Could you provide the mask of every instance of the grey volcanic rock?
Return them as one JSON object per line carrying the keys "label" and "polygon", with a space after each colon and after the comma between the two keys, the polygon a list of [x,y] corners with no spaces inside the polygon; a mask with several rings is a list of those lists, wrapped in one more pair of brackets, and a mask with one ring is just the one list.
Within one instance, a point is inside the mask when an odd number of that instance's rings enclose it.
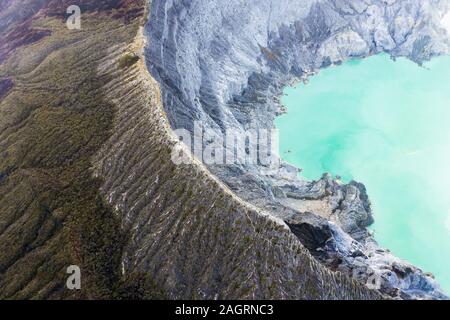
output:
{"label": "grey volcanic rock", "polygon": [[291,228],[292,232],[299,238],[306,248],[310,250],[313,254],[317,254],[317,252],[327,244],[328,240],[333,237],[333,233],[327,220],[316,215],[312,213],[306,212],[305,213],[297,214],[286,220],[287,225]]}
{"label": "grey volcanic rock", "polygon": [[[313,0],[191,0],[187,1],[153,0],[146,35],[148,42],[146,53],[147,66],[161,87],[163,104],[173,129],[186,129],[193,133],[196,120],[219,137],[228,129],[242,135],[249,129],[272,129],[275,116],[286,111],[280,102],[283,87],[297,81],[304,81],[324,68],[339,64],[351,58],[362,58],[383,52],[390,54],[393,58],[403,56],[418,63],[449,52],[450,44],[448,34],[440,22],[449,9],[449,3],[444,0],[329,0],[325,1]],[[354,182],[344,186],[328,175],[317,181],[303,181],[297,177],[298,170],[278,159],[269,166],[239,162],[232,165],[208,165],[209,170],[230,187],[240,197],[277,217],[290,221],[300,213],[311,212],[332,223],[331,229],[325,228],[324,221],[318,222],[309,215],[313,236],[323,235],[332,230],[337,243],[327,248],[333,259],[319,259],[331,268],[348,274],[365,284],[372,270],[392,270],[392,274],[383,273],[381,291],[394,297],[407,298],[444,298],[438,286],[431,277],[380,249],[366,228],[373,222],[373,215],[364,185]],[[310,246],[310,239],[299,236],[306,246]]]}
{"label": "grey volcanic rock", "polygon": [[333,270],[352,275],[353,278],[367,285],[371,288],[375,288],[388,295],[404,299],[448,299],[441,291],[437,283],[432,278],[427,276],[419,269],[393,256],[389,251],[381,249],[373,242],[371,246],[363,245],[344,232],[335,224],[312,213],[297,214],[286,220],[293,233],[297,236],[314,257]]}

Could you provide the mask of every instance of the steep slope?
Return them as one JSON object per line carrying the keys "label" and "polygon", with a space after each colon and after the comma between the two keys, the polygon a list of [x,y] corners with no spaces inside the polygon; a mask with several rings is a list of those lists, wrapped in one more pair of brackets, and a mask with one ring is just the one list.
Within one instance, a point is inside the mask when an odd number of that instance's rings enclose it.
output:
{"label": "steep slope", "polygon": [[[317,263],[283,222],[244,202],[237,197],[224,185],[215,178],[193,157],[188,164],[177,166],[170,159],[173,147],[179,143],[169,125],[162,106],[157,83],[150,77],[142,60],[125,74],[119,70],[111,74],[113,81],[107,85],[109,92],[108,96],[118,109],[112,136],[95,159],[96,175],[103,178],[102,192],[113,207],[121,213],[122,227],[129,236],[122,262],[122,270],[125,274],[145,270],[160,288],[171,298],[222,298],[340,299],[380,298],[379,294],[372,292],[341,274],[331,272]],[[131,48],[118,48],[111,56],[120,56],[121,52],[137,52]],[[100,67],[101,72],[111,72],[108,63]]]}
{"label": "steep slope", "polygon": [[[5,1],[0,12],[3,21],[29,21],[31,30],[50,30],[44,36],[17,42],[6,36],[13,29],[21,35],[22,26],[9,24],[1,36],[7,40],[0,69],[1,88],[0,113],[0,291],[0,298],[16,299],[47,298],[206,298],[379,299],[381,295],[353,281],[343,274],[331,272],[316,261],[283,222],[242,201],[195,160],[183,166],[174,166],[170,157],[176,138],[171,131],[162,106],[158,85],[147,72],[142,56],[142,33],[136,35],[143,16],[143,3],[136,1],[82,1],[83,27],[81,31],[71,31],[65,28],[59,6],[53,6],[51,1],[35,1],[36,9],[20,12],[18,1]],[[74,264],[82,267],[82,291],[74,292],[65,289],[66,268]],[[121,4],[120,14],[109,8]]]}
{"label": "steep slope", "polygon": [[[109,136],[114,114],[114,107],[105,100],[100,85],[110,81],[97,75],[96,68],[112,44],[132,42],[141,20],[136,19],[128,24],[121,18],[111,18],[112,11],[104,10],[99,13],[94,6],[84,12],[82,30],[67,30],[64,19],[66,7],[60,12],[47,1],[5,1],[0,13],[2,25],[0,42],[2,46],[0,72],[1,85],[0,124],[0,298],[16,299],[29,298],[98,298],[111,297],[118,286],[120,257],[123,243],[119,221],[102,199],[98,191],[100,180],[92,178],[90,158]],[[82,267],[84,289],[80,292],[67,291],[65,287],[66,267],[74,264]],[[33,30],[46,30],[44,37],[35,37]],[[128,10],[135,10],[136,6],[129,6]],[[141,1],[140,13],[144,13]]]}

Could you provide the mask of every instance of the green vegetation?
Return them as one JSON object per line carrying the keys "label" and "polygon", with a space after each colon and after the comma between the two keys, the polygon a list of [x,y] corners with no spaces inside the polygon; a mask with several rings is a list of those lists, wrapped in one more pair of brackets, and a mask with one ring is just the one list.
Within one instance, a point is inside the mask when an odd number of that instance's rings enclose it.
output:
{"label": "green vegetation", "polygon": [[[34,23],[39,26],[54,30],[52,35],[33,45],[22,48],[0,67],[0,76],[12,77],[17,84],[15,90],[0,102],[0,222],[0,298],[20,299],[25,298],[60,298],[115,299],[161,297],[163,293],[141,288],[143,284],[150,288],[154,287],[149,279],[138,275],[127,275],[127,279],[121,279],[120,260],[125,240],[117,215],[103,200],[99,192],[100,181],[92,177],[91,158],[109,137],[115,110],[113,106],[104,100],[103,87],[110,79],[97,75],[98,63],[113,44],[132,42],[140,22],[138,18],[129,26],[113,19],[97,18],[90,21],[85,19],[82,31],[69,31],[56,19],[40,19]],[[66,268],[74,264],[80,266],[82,271],[82,290],[76,292],[65,290]],[[137,61],[135,56],[127,55],[119,60],[119,67],[130,67]]]}
{"label": "green vegetation", "polygon": [[139,61],[140,57],[135,54],[131,53],[127,53],[119,59],[118,65],[120,69],[123,69],[128,68],[132,66]]}

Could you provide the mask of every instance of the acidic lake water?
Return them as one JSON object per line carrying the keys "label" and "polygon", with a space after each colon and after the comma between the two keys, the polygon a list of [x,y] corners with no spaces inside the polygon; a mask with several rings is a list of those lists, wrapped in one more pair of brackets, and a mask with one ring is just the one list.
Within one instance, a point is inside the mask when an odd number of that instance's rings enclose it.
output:
{"label": "acidic lake water", "polygon": [[377,55],[364,60],[354,60],[337,67],[330,67],[311,78],[308,85],[301,84],[292,88],[286,88],[283,102],[289,109],[288,114],[278,117],[275,124],[280,132],[281,157],[303,169],[301,175],[308,179],[318,179],[326,172],[340,176],[347,182],[353,179],[366,185],[376,221],[372,228],[380,245],[391,250],[394,254],[429,272],[433,273],[445,291],[450,292],[450,57],[437,58],[421,67],[406,59],[399,59],[395,62],[386,55]]}

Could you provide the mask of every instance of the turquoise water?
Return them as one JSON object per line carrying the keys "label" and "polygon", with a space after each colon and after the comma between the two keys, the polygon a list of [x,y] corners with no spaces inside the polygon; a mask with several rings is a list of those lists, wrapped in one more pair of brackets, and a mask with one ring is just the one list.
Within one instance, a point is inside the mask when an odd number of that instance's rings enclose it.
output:
{"label": "turquoise water", "polygon": [[450,293],[450,83],[450,57],[440,57],[428,63],[422,68],[406,59],[398,59],[395,63],[386,55],[379,55],[363,60],[354,60],[337,67],[332,67],[311,78],[308,85],[301,84],[294,88],[286,88],[283,102],[289,109],[289,113],[278,118],[275,123],[280,132],[280,142],[282,158],[304,169],[303,176],[309,179],[319,179],[324,172],[342,176],[345,181],[352,179],[365,183],[372,203],[376,221],[373,227],[376,239],[398,256],[434,274],[446,292]]}

